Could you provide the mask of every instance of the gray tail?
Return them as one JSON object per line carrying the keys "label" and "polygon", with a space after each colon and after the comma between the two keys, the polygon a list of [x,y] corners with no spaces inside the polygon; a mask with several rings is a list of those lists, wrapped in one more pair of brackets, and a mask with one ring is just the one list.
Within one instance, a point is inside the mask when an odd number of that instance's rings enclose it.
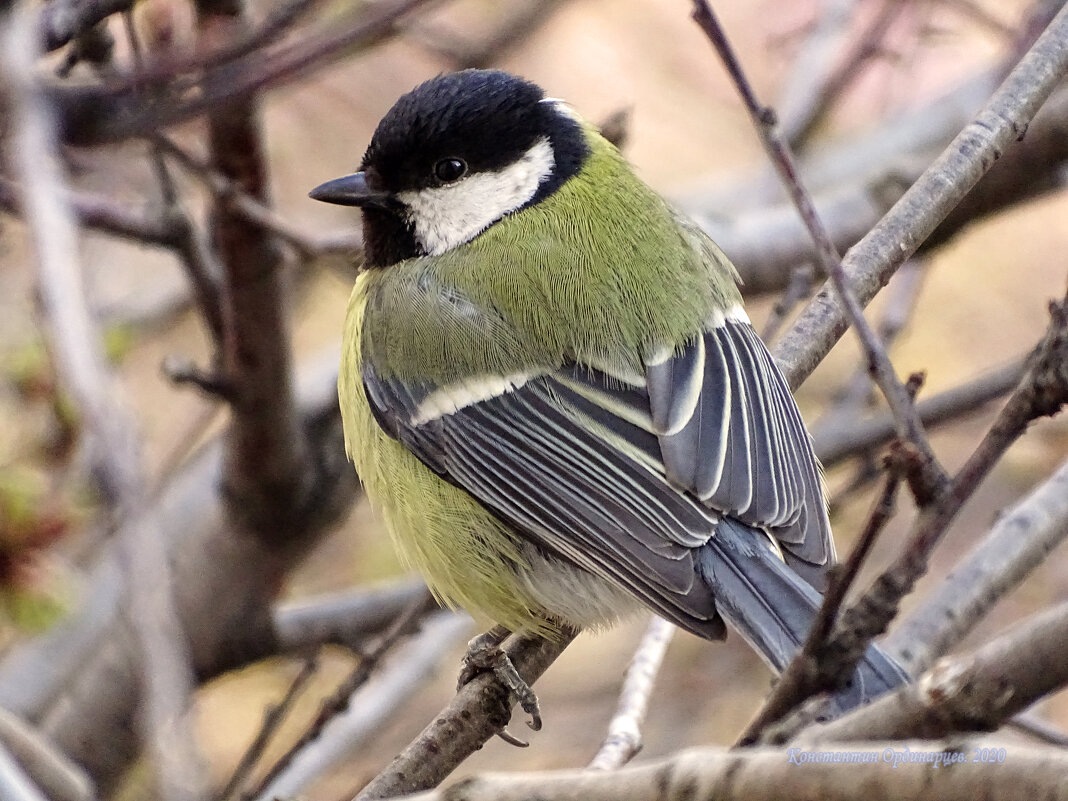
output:
{"label": "gray tail", "polygon": [[[698,570],[713,590],[718,611],[731,625],[764,659],[777,674],[782,672],[804,642],[822,599],[819,593],[792,570],[772,549],[766,534],[731,519],[724,519],[717,527],[715,534],[700,551]],[[871,644],[848,686],[836,693],[832,700],[840,713],[862,704],[908,681],[908,675],[895,661],[876,646]]]}

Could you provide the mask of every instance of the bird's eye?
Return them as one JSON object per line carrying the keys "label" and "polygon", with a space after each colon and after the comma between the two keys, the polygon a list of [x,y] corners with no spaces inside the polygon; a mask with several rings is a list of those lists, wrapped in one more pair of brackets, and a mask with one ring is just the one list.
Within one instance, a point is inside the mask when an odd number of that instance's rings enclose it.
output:
{"label": "bird's eye", "polygon": [[456,181],[465,175],[467,171],[467,164],[461,159],[453,157],[443,159],[437,162],[434,167],[434,174],[437,179],[446,183]]}

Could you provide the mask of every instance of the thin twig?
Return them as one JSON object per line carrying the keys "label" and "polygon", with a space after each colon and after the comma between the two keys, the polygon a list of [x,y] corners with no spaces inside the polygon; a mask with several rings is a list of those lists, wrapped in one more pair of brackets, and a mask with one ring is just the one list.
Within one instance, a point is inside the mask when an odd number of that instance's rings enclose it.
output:
{"label": "thin twig", "polygon": [[1068,660],[1064,657],[1068,636],[1068,605],[1063,603],[1012,625],[1008,630],[970,654],[942,659],[917,680],[834,721],[810,726],[792,740],[791,744],[896,738],[913,736],[938,737],[965,731],[992,731],[1015,714],[1068,682]]}
{"label": "thin twig", "polygon": [[832,569],[829,584],[816,617],[801,649],[784,671],[758,714],[738,740],[738,745],[748,745],[758,742],[765,729],[818,692],[836,690],[852,675],[858,661],[862,658],[870,638],[860,641],[851,635],[840,641],[837,622],[840,609],[875,541],[892,516],[901,473],[893,464],[889,464],[883,489],[845,563]]}
{"label": "thin twig", "polygon": [[160,134],[150,137],[156,146],[169,155],[191,175],[204,184],[218,201],[226,203],[232,210],[240,214],[248,221],[262,228],[265,232],[273,234],[296,249],[302,257],[309,258],[318,256],[328,251],[343,251],[357,257],[362,249],[362,237],[357,233],[319,237],[302,231],[271,208],[242,189],[235,181],[231,180],[202,159],[197,157],[165,135]]}
{"label": "thin twig", "polygon": [[824,0],[785,78],[776,105],[780,112],[780,120],[784,137],[797,152],[802,151],[804,142],[798,132],[811,125],[810,120],[822,113],[825,96],[823,89],[840,57],[840,53],[850,31],[855,14],[862,4],[856,0]]}
{"label": "thin twig", "polygon": [[884,0],[878,11],[865,28],[853,41],[849,49],[838,65],[826,78],[815,93],[804,113],[798,113],[790,118],[789,125],[784,121],[784,138],[796,149],[804,145],[835,100],[843,96],[846,89],[863,75],[865,67],[880,54],[885,52],[883,44],[888,32],[900,13],[910,5],[906,0]]}
{"label": "thin twig", "polygon": [[616,712],[608,725],[608,733],[597,753],[588,765],[590,770],[614,770],[629,762],[642,748],[641,728],[646,715],[650,696],[666,651],[676,630],[674,625],[654,615],[651,620],[627,671]]}
{"label": "thin twig", "polygon": [[296,798],[305,796],[309,787],[350,760],[352,755],[375,740],[392,723],[396,721],[404,706],[414,702],[418,691],[441,673],[443,661],[455,652],[471,634],[473,622],[468,616],[452,612],[436,611],[425,619],[419,632],[399,647],[387,663],[371,677],[361,691],[355,695],[346,711],[332,719],[317,741],[299,754],[286,770],[264,789],[257,801],[274,801],[279,798]]}
{"label": "thin twig", "polygon": [[[294,81],[354,51],[379,45],[395,37],[401,30],[405,20],[415,11],[443,0],[394,0],[390,2],[357,7],[348,18],[319,33],[262,52],[254,51],[245,56],[207,70],[196,81],[175,83],[176,74],[198,70],[198,63],[176,66],[168,73],[153,77],[152,85],[175,92],[146,109],[133,102],[133,80],[91,91],[82,89],[57,90],[55,96],[63,109],[75,118],[74,124],[63,126],[66,133],[83,145],[142,135],[242,101],[260,91]],[[142,75],[137,80],[144,82],[148,76]]]}
{"label": "thin twig", "polygon": [[[1019,139],[1041,106],[1068,73],[1068,8],[1063,8],[974,119],[899,200],[885,217],[849,252],[842,266],[860,303],[868,303],[895,272],[983,176],[1011,143]],[[806,378],[848,327],[848,318],[832,288],[824,286],[773,351],[789,384],[795,388]]]}
{"label": "thin twig", "polygon": [[[916,408],[926,427],[933,428],[975,411],[1012,391],[1019,383],[1025,369],[1025,358],[1021,357],[1006,365],[952,388],[919,401]],[[875,448],[894,439],[894,422],[889,412],[872,417],[843,422],[835,428],[821,424],[813,434],[814,449],[824,468],[830,468],[855,455],[870,455]]]}
{"label": "thin twig", "polygon": [[[222,270],[209,246],[181,202],[180,194],[158,143],[149,142],[150,157],[165,206],[164,214],[176,234],[175,251],[180,258],[193,288],[193,296],[215,348],[215,361],[219,361],[224,333],[222,301],[219,285]],[[125,32],[137,70],[143,69],[144,63],[141,46],[134,22],[132,10],[124,10],[122,14]],[[142,93],[142,101],[147,104],[150,99],[140,85],[135,84],[135,92]]]}
{"label": "thin twig", "polygon": [[[1050,305],[1051,321],[1044,337],[1030,358],[1027,373],[980,444],[952,480],[948,491],[921,513],[894,563],[882,573],[858,601],[842,613],[838,628],[845,634],[852,632],[865,643],[884,630],[896,613],[900,602],[926,572],[930,556],[960,509],[995,463],[1037,417],[1055,414],[1068,400],[1068,299]],[[779,742],[810,721],[800,714],[776,727],[774,735]],[[909,455],[905,450],[897,457],[906,466]],[[1013,706],[1008,716],[1025,707]]]}
{"label": "thin twig", "polygon": [[911,672],[916,673],[930,666],[936,658],[945,654],[974,628],[996,602],[1021,583],[1068,535],[1068,460],[1057,471],[999,519],[986,536],[954,568],[933,593],[897,625],[884,645]]}
{"label": "thin twig", "polygon": [[[65,200],[81,226],[143,244],[173,248],[177,240],[177,233],[169,221],[161,215],[148,216],[122,206],[109,197],[92,193],[64,188]],[[24,215],[23,207],[19,198],[25,194],[24,188],[0,175],[0,210],[13,214]]]}
{"label": "thin twig", "polygon": [[948,480],[932,450],[908,392],[899,380],[885,350],[864,316],[862,306],[850,286],[839,255],[808,194],[800,182],[795,162],[787,146],[777,134],[774,111],[760,104],[707,0],[694,0],[694,18],[713,44],[738,90],[769,157],[779,173],[793,201],[812,236],[821,265],[830,279],[862,346],[870,373],[882,391],[894,415],[898,436],[912,445],[921,457],[919,481],[909,482],[920,505],[924,505],[944,491]]}
{"label": "thin twig", "polygon": [[266,750],[272,738],[277,732],[302,691],[319,669],[319,658],[317,652],[312,652],[304,659],[300,669],[291,682],[286,692],[277,704],[271,705],[266,711],[260,728],[238,762],[225,786],[215,796],[215,801],[226,801],[235,795],[242,784],[246,781]]}
{"label": "thin twig", "polygon": [[[907,323],[916,307],[926,270],[919,259],[914,258],[905,263],[887,286],[886,297],[877,330],[878,335],[888,352]],[[869,372],[860,365],[838,392],[830,408],[810,427],[814,440],[818,438],[821,430],[835,431],[856,420],[872,405],[873,386]]]}
{"label": "thin twig", "polygon": [[247,800],[259,798],[264,792],[298,755],[319,738],[328,723],[347,708],[354,693],[365,684],[385,656],[402,640],[417,631],[424,617],[438,606],[425,589],[421,596],[417,598],[382,637],[378,644],[361,658],[359,663],[320,706],[319,712],[296,741],[272,766],[254,787],[242,793],[241,798]]}
{"label": "thin twig", "polygon": [[418,31],[418,37],[423,45],[451,62],[453,69],[484,68],[497,61],[543,26],[565,0],[528,0],[514,6],[514,10],[507,10],[505,18],[494,31],[479,37],[476,42],[455,41],[453,36],[445,36],[429,31]]}

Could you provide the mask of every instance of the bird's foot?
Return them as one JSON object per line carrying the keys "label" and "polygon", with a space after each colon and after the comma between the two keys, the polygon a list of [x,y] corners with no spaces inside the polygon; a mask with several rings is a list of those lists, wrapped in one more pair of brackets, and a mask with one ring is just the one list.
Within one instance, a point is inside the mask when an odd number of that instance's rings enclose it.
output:
{"label": "bird's foot", "polygon": [[[511,632],[503,627],[496,626],[487,632],[472,639],[469,643],[467,652],[464,657],[458,683],[458,689],[463,687],[481,673],[492,672],[498,683],[512,694],[520,706],[531,718],[526,724],[533,730],[538,731],[543,725],[537,696],[530,686],[519,674],[501,645]],[[527,743],[503,729],[497,734],[508,743],[525,748]]]}

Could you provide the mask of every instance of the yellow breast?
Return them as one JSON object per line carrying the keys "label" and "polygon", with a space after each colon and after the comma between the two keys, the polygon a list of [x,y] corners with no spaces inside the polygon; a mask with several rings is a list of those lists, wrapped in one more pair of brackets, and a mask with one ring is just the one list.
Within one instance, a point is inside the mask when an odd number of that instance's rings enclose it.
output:
{"label": "yellow breast", "polygon": [[355,466],[373,506],[381,516],[402,558],[423,575],[432,591],[443,603],[483,615],[513,631],[525,630],[551,634],[544,621],[545,611],[527,588],[530,567],[524,555],[525,546],[512,529],[494,517],[465,491],[443,480],[379,427],[368,404],[361,376],[361,334],[367,283],[363,274],[356,282],[347,313],[339,376],[339,394],[347,451]]}

